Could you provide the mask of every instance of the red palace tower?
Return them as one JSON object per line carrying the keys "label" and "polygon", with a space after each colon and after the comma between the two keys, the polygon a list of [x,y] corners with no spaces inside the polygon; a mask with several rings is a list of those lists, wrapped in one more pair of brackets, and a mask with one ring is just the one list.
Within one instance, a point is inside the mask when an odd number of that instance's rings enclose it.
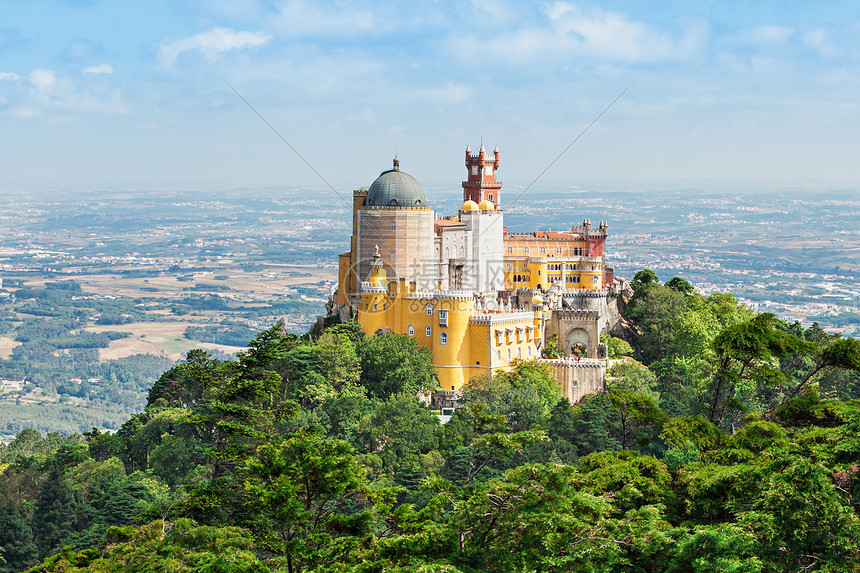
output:
{"label": "red palace tower", "polygon": [[468,180],[462,182],[464,193],[464,201],[472,201],[479,203],[484,200],[490,201],[498,209],[500,205],[500,191],[503,184],[495,179],[499,164],[499,151],[497,146],[492,155],[487,155],[482,144],[478,154],[474,155],[467,145],[466,152],[466,165],[468,172]]}

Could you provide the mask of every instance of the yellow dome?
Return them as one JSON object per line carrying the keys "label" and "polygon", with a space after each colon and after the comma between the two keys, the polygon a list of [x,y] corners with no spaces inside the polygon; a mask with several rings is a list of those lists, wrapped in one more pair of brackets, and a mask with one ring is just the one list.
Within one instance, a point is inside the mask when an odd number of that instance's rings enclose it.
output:
{"label": "yellow dome", "polygon": [[484,211],[495,211],[496,208],[494,204],[490,201],[485,199],[480,202],[477,207],[481,210]]}
{"label": "yellow dome", "polygon": [[539,294],[534,294],[531,301],[533,306],[537,306],[543,304],[544,300]]}
{"label": "yellow dome", "polygon": [[461,205],[460,211],[475,211],[479,210],[478,204],[471,200],[467,200]]}

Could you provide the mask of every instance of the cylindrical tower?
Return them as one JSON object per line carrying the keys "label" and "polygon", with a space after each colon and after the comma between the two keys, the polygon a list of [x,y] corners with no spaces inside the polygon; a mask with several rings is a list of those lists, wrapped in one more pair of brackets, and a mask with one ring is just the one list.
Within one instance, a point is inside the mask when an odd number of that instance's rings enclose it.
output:
{"label": "cylindrical tower", "polygon": [[426,200],[422,187],[414,177],[399,170],[399,160],[395,158],[393,169],[382,173],[369,188],[363,205],[357,209],[357,238],[355,248],[357,273],[361,278],[368,275],[374,250],[377,246],[391,279],[406,277],[417,280],[421,288],[435,288],[437,270],[427,263],[434,260],[434,213],[426,204]]}
{"label": "cylindrical tower", "polygon": [[470,337],[468,336],[469,320],[474,311],[474,300],[472,295],[447,293],[435,299],[434,329],[437,333],[433,341],[434,364],[437,368],[440,386],[445,390],[457,390],[467,381],[466,377],[471,360]]}

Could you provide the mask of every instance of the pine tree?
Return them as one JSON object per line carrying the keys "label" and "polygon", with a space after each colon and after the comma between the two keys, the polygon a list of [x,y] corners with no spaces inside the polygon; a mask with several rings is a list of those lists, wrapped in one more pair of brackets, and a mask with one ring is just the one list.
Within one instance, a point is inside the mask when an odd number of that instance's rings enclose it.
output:
{"label": "pine tree", "polygon": [[61,471],[55,468],[50,471],[40,490],[33,520],[35,537],[39,547],[40,558],[44,558],[52,554],[58,549],[71,541],[75,531],[77,503],[71,489],[65,484],[64,477]]}
{"label": "pine tree", "polygon": [[35,565],[38,557],[37,547],[34,542],[32,529],[20,507],[13,500],[9,499],[0,507],[0,546],[5,563],[0,562],[0,573],[15,573]]}

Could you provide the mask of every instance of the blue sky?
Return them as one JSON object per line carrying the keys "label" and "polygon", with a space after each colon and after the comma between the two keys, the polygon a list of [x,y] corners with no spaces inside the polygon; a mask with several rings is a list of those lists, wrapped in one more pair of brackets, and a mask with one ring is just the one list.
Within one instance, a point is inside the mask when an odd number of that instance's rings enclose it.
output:
{"label": "blue sky", "polygon": [[200,189],[321,186],[317,178],[224,83],[228,81],[339,191],[368,185],[398,152],[402,167],[426,185],[460,187],[464,147],[498,144],[502,154],[501,179],[511,187],[527,185],[631,82],[635,84],[540,181],[547,185],[669,186],[860,187],[860,2],[693,2],[529,2],[500,0],[331,2],[202,0],[129,2],[89,0],[0,0],[0,189]]}

